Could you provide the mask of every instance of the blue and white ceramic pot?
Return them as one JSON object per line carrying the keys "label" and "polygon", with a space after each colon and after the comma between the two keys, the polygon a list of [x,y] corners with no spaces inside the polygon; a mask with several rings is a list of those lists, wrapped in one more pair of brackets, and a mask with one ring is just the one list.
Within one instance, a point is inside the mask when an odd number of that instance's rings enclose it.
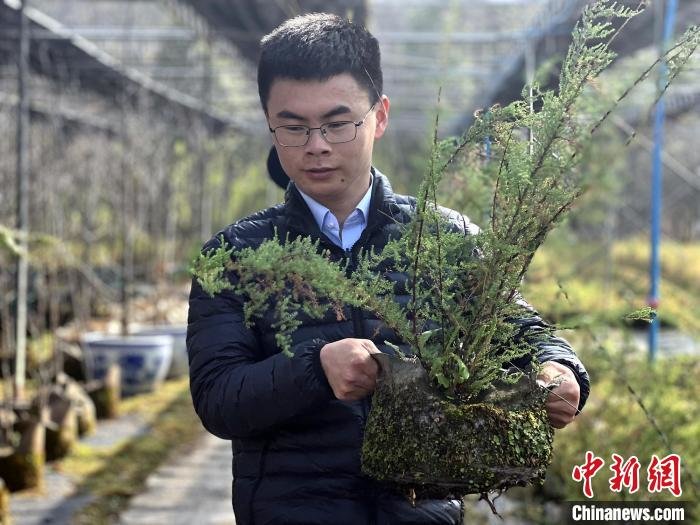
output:
{"label": "blue and white ceramic pot", "polygon": [[124,336],[95,333],[88,333],[83,336],[82,340],[85,359],[86,375],[88,379],[102,379],[113,362],[121,366],[122,392],[124,396],[153,391],[164,379],[171,365],[173,350],[173,337],[166,335],[130,335]]}
{"label": "blue and white ceramic pot", "polygon": [[188,373],[189,369],[188,359],[186,345],[186,340],[187,324],[181,325],[165,325],[145,326],[137,331],[137,335],[168,335],[172,337],[173,343],[173,354],[170,368],[167,374],[167,378],[173,378],[180,377]]}

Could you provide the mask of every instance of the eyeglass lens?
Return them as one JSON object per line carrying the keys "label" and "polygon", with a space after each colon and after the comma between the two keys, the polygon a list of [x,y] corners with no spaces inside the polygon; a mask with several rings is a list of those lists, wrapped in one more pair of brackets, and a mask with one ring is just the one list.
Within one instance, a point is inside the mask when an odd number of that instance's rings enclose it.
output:
{"label": "eyeglass lens", "polygon": [[[326,141],[330,143],[339,143],[351,141],[355,139],[357,132],[357,127],[353,121],[343,121],[325,124],[319,128],[312,128],[319,129]],[[277,128],[275,131],[276,138],[281,145],[288,146],[303,146],[308,142],[312,129],[307,126],[283,126]]]}

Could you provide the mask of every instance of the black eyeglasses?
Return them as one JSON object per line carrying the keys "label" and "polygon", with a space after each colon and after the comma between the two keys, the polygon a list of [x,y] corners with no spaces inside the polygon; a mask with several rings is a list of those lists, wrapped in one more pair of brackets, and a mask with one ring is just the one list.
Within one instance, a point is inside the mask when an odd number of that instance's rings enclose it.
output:
{"label": "black eyeglasses", "polygon": [[320,130],[321,135],[328,143],[335,144],[353,141],[357,135],[357,130],[365,121],[370,112],[375,108],[376,101],[369,109],[360,121],[337,121],[325,123],[318,127],[310,127],[303,125],[284,125],[273,128],[269,127],[269,131],[274,134],[276,140],[279,145],[285,147],[300,147],[307,144],[313,130]]}

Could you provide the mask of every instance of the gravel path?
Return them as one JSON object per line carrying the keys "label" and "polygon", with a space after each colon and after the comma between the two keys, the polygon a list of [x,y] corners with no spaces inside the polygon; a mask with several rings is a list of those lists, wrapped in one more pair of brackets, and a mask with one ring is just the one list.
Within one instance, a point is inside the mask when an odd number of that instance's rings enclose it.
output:
{"label": "gravel path", "polygon": [[148,478],[145,491],[132,499],[129,507],[121,516],[119,523],[125,525],[236,525],[231,505],[231,442],[219,439],[207,433],[203,435],[192,450],[187,456],[174,459],[157,470]]}
{"label": "gravel path", "polygon": [[[57,470],[52,465],[47,465],[45,469],[44,486],[42,492],[30,491],[25,491],[12,494],[10,498],[10,510],[14,525],[37,525],[48,524],[57,525],[70,524],[72,515],[83,506],[90,502],[90,495],[75,495],[76,484],[69,477]],[[81,440],[82,442],[98,448],[111,448],[121,443],[139,436],[148,430],[148,426],[140,416],[130,414],[114,420],[101,420],[94,434]]]}

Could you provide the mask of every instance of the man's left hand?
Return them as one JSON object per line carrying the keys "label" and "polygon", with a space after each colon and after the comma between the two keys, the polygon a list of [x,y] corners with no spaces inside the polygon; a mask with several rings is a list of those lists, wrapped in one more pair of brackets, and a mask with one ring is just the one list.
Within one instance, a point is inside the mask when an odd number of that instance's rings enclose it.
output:
{"label": "man's left hand", "polygon": [[570,368],[560,363],[552,361],[543,362],[542,368],[537,377],[538,382],[545,386],[556,384],[557,386],[552,389],[546,401],[546,409],[552,426],[556,428],[563,428],[574,420],[579,402],[580,392],[579,385],[573,372]]}

